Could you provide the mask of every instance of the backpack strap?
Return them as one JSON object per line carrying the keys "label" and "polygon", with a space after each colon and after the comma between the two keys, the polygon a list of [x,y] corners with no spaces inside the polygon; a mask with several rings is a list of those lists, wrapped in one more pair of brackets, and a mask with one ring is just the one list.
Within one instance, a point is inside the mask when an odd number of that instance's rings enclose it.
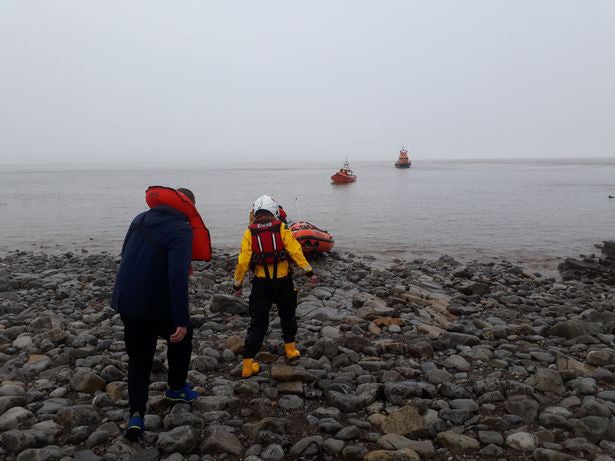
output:
{"label": "backpack strap", "polygon": [[[273,279],[275,280],[277,279],[278,259],[278,250],[276,240],[276,233],[275,231],[271,231],[270,235],[271,235],[273,250],[274,250],[273,263]],[[279,230],[277,232],[279,235]]]}

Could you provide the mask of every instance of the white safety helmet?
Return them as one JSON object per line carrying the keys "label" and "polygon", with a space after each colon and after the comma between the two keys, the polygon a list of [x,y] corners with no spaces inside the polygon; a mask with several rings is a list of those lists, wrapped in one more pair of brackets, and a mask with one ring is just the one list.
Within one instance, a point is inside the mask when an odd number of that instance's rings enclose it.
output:
{"label": "white safety helmet", "polygon": [[257,198],[253,205],[253,210],[255,214],[260,210],[265,210],[269,212],[275,216],[275,218],[279,218],[279,206],[275,200],[271,197],[267,195],[264,195],[258,198]]}

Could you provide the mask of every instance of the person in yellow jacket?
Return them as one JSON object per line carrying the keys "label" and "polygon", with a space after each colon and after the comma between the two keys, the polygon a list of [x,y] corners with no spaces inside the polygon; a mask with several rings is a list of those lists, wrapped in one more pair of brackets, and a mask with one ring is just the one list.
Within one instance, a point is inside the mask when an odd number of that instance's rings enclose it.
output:
{"label": "person in yellow jacket", "polygon": [[290,264],[291,259],[304,271],[312,283],[316,283],[317,279],[310,265],[305,258],[301,247],[288,228],[279,218],[279,205],[270,197],[265,195],[258,198],[253,205],[254,220],[244,233],[234,279],[234,294],[239,297],[242,295],[242,286],[246,273],[251,269],[253,273],[252,288],[249,300],[250,324],[247,331],[243,353],[242,377],[249,377],[259,372],[261,366],[253,359],[262,346],[269,324],[269,315],[272,303],[276,304],[280,318],[287,359],[299,358],[300,353],[296,348],[295,339],[297,328],[296,316],[297,296],[294,286]]}

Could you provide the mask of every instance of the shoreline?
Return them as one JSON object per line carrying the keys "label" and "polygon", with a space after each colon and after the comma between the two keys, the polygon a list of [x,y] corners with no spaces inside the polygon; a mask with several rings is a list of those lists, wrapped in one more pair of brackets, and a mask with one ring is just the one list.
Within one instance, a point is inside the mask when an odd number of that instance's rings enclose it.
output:
{"label": "shoreline", "polygon": [[[382,266],[392,263],[396,259],[410,260],[421,259],[436,259],[444,255],[452,257],[465,264],[473,262],[485,263],[506,261],[523,266],[529,270],[539,272],[553,276],[558,276],[557,266],[567,258],[574,258],[583,255],[597,254],[600,250],[593,244],[587,246],[587,251],[581,252],[570,251],[566,253],[548,252],[535,249],[512,249],[499,251],[487,248],[479,248],[465,247],[461,245],[448,245],[444,247],[423,247],[383,250],[366,250],[337,245],[332,252],[341,255],[351,254],[369,259]],[[0,258],[12,253],[22,251],[55,255],[60,255],[68,252],[85,255],[92,254],[106,254],[119,256],[122,241],[118,240],[117,244],[73,243],[45,243],[37,242],[14,248],[0,245]],[[213,248],[215,253],[238,255],[238,248],[230,246],[219,246]]]}
{"label": "shoreline", "polygon": [[463,263],[445,255],[434,259],[398,259],[387,262],[368,256],[333,253],[312,261],[320,283],[312,287],[297,273],[300,360],[289,363],[283,358],[278,319],[272,314],[271,331],[259,356],[263,371],[246,381],[238,377],[243,336],[249,320],[246,301],[230,296],[235,256],[218,250],[211,263],[196,262],[190,288],[192,319],[195,329],[190,380],[203,395],[191,405],[168,403],[161,397],[165,387],[164,342],[160,341],[152,379],[144,444],[129,444],[122,437],[127,417],[126,359],[121,319],[107,306],[119,258],[106,253],[52,254],[19,251],[0,255],[0,459],[21,461],[40,458],[117,461],[134,456],[186,459],[207,453],[211,459],[260,461],[270,459],[443,460],[463,455],[476,459],[571,459],[590,456],[595,460],[608,461],[615,448],[615,287],[598,282],[566,280],[537,273],[507,261]]}

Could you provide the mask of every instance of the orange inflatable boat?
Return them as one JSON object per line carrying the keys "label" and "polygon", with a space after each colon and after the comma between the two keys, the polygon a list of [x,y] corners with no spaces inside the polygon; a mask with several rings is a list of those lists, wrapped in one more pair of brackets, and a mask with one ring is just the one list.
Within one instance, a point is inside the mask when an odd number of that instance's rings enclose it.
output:
{"label": "orange inflatable boat", "polygon": [[331,234],[322,230],[308,222],[302,221],[291,224],[290,228],[292,233],[296,240],[301,244],[304,254],[307,255],[315,253],[321,253],[331,251],[335,242]]}
{"label": "orange inflatable boat", "polygon": [[210,261],[212,253],[211,244],[210,233],[192,201],[184,194],[172,188],[161,186],[151,186],[146,191],[146,202],[150,208],[161,206],[168,206],[177,210],[186,215],[193,231],[192,252],[192,260],[196,260]]}

